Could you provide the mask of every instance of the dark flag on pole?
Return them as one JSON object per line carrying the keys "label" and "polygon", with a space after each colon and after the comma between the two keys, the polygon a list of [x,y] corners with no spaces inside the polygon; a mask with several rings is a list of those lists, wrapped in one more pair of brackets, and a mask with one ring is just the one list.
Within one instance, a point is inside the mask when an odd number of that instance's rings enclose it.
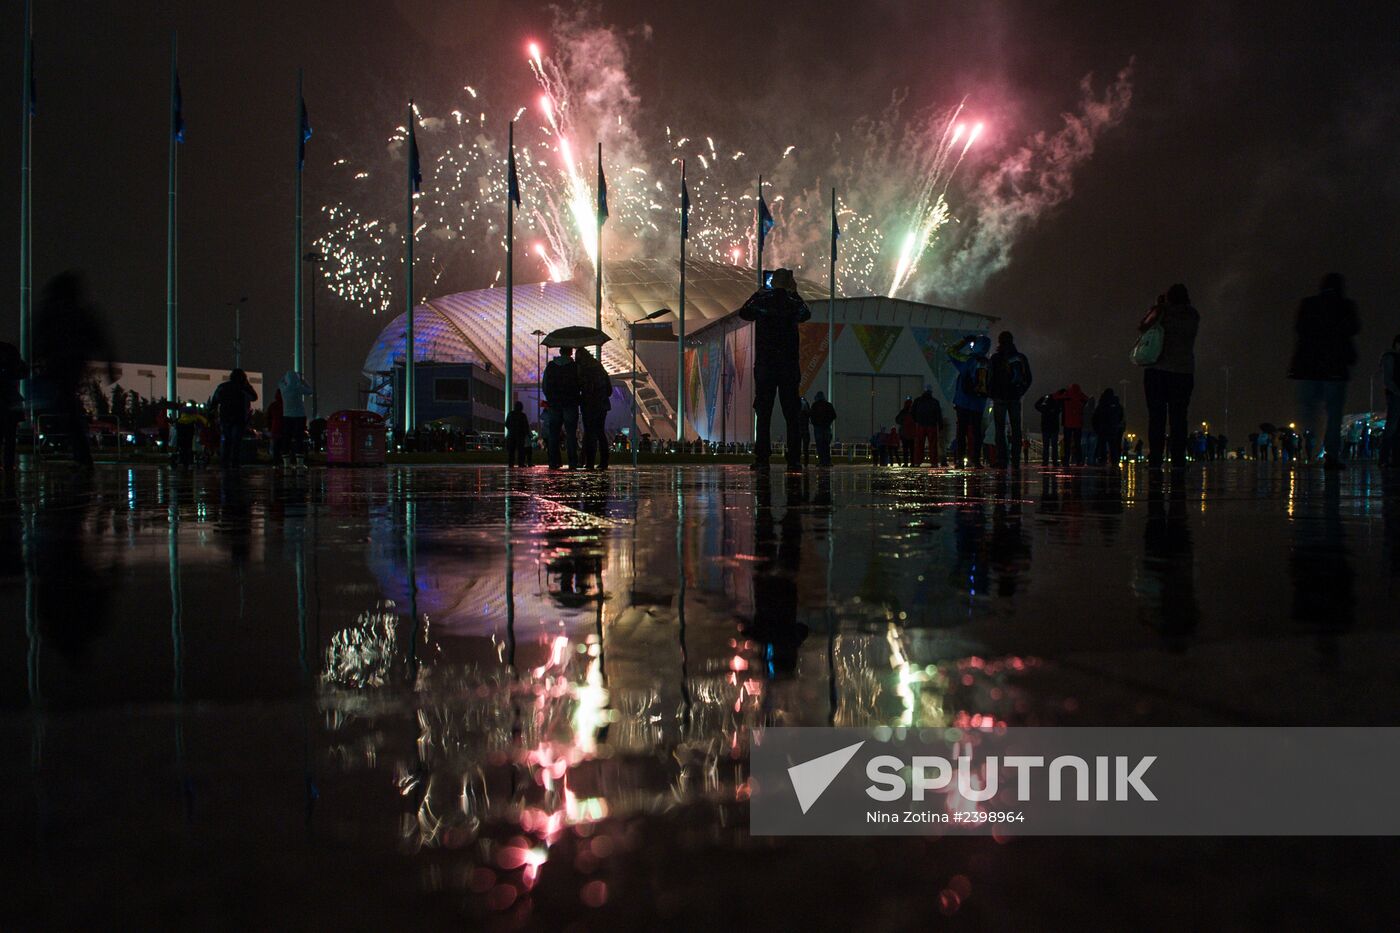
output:
{"label": "dark flag on pole", "polygon": [[686,178],[684,161],[682,167],[681,217],[681,237],[683,240],[688,239],[688,217],[690,209],[690,200]]}
{"label": "dark flag on pole", "polygon": [[411,117],[409,131],[409,174],[413,193],[421,193],[422,176],[420,156],[416,140],[416,133],[415,129],[416,117],[413,112],[412,104],[410,104],[410,113]]}
{"label": "dark flag on pole", "polygon": [[185,123],[183,115],[183,101],[180,80],[176,72],[172,108],[172,131],[173,137],[177,143],[183,143],[185,139]]}
{"label": "dark flag on pole", "polygon": [[607,200],[607,185],[600,157],[598,168],[598,203],[597,207],[598,217],[598,221],[600,224],[608,220],[609,214]]}
{"label": "dark flag on pole", "polygon": [[300,101],[300,118],[298,152],[298,172],[303,171],[306,153],[306,144],[312,136],[313,131],[310,123],[304,97]]}
{"label": "dark flag on pole", "polygon": [[521,199],[519,181],[517,171],[516,162],[512,145],[510,150],[508,162],[508,176],[507,180],[508,188],[508,199],[518,207],[521,205]]}
{"label": "dark flag on pole", "polygon": [[836,260],[837,254],[837,242],[841,236],[841,231],[838,224],[834,201],[832,206],[831,229],[831,256],[833,264]]}
{"label": "dark flag on pole", "polygon": [[758,209],[759,219],[758,235],[759,249],[761,253],[767,235],[775,224],[774,219],[761,193],[760,193]]}

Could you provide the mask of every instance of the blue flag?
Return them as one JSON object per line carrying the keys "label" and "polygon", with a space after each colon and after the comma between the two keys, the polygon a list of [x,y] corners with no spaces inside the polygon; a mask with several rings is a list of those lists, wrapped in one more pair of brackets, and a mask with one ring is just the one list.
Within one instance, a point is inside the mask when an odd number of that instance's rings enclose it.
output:
{"label": "blue flag", "polygon": [[607,200],[607,185],[600,158],[598,169],[598,203],[597,208],[598,220],[600,224],[608,220],[609,214]]}
{"label": "blue flag", "polygon": [[178,72],[175,74],[172,107],[172,134],[175,141],[182,144],[185,140],[185,121],[183,115],[183,97]]}
{"label": "blue flag", "polygon": [[304,167],[306,154],[306,144],[312,136],[313,131],[310,122],[304,98],[300,102],[300,121],[298,139],[298,172],[302,171]]}
{"label": "blue flag", "polygon": [[690,199],[686,179],[684,162],[682,172],[681,213],[681,238],[684,240],[688,239],[688,217],[690,210]]}
{"label": "blue flag", "polygon": [[508,166],[507,191],[509,200],[513,202],[516,207],[521,206],[521,199],[519,182],[515,157],[512,145],[509,153]]}
{"label": "blue flag", "polygon": [[416,140],[416,120],[412,114],[412,107],[410,106],[409,149],[409,156],[408,169],[412,192],[416,194],[421,192],[422,177],[420,156]]}
{"label": "blue flag", "polygon": [[838,224],[835,207],[833,202],[832,212],[831,259],[834,265],[836,261],[837,255],[837,242],[841,236],[841,231]]}
{"label": "blue flag", "polygon": [[763,245],[767,235],[776,223],[762,195],[760,194],[758,209],[758,236],[759,250],[763,250]]}

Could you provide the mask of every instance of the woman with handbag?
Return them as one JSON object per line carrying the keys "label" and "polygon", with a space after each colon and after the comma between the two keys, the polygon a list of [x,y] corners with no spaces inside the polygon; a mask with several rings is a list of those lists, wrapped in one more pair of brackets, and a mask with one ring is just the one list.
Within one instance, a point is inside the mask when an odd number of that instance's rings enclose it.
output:
{"label": "woman with handbag", "polygon": [[1148,470],[1161,470],[1165,443],[1170,437],[1172,469],[1177,472],[1185,469],[1189,419],[1187,411],[1194,384],[1194,346],[1199,326],[1200,314],[1191,304],[1187,287],[1179,283],[1171,286],[1165,296],[1148,313],[1138,327],[1142,335],[1134,352],[1134,361],[1145,366],[1144,385],[1148,415]]}

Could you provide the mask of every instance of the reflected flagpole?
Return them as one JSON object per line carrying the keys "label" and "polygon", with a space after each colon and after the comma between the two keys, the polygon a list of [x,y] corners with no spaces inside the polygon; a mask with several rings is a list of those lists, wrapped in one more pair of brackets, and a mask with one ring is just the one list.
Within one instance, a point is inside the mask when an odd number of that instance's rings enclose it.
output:
{"label": "reflected flagpole", "polygon": [[406,202],[407,225],[405,232],[406,304],[406,352],[405,356],[403,433],[405,437],[416,429],[416,373],[415,364],[416,350],[414,320],[414,284],[415,196],[421,188],[421,173],[419,153],[416,141],[416,118],[414,105],[411,99],[408,108],[408,139],[409,145]]}
{"label": "reflected flagpole", "polygon": [[[22,358],[27,362],[32,362],[32,194],[31,180],[32,160],[32,124],[35,107],[32,12],[32,0],[26,0],[25,13],[25,36],[23,56],[23,96],[20,145],[21,155],[19,289],[20,296],[19,317],[19,348]],[[32,421],[32,401],[26,379],[24,391],[26,407]]]}
{"label": "reflected flagpole", "polygon": [[686,164],[683,158],[681,164],[680,239],[680,260],[677,357],[677,444],[684,444],[685,399],[684,394],[685,380],[684,351],[685,345],[686,271],[686,257],[688,234],[688,216],[690,208],[690,202],[686,177]]}
{"label": "reflected flagpole", "polygon": [[[514,208],[520,204],[520,193],[513,146],[514,121],[510,121],[508,133],[508,155],[506,219],[505,324],[505,369],[506,413],[513,411],[514,393],[513,370],[513,240]],[[542,390],[541,386],[537,386],[537,397]],[[537,381],[542,382],[537,372]]]}
{"label": "reflected flagpole", "polygon": [[841,234],[837,221],[836,202],[836,190],[833,186],[831,196],[831,225],[828,318],[827,371],[827,398],[834,406],[834,301],[836,293],[837,242]]}
{"label": "reflected flagpole", "polygon": [[303,242],[303,176],[306,152],[306,144],[312,134],[303,92],[303,71],[299,67],[297,75],[297,163],[295,179],[295,243],[294,247],[293,360],[293,370],[301,374],[304,370],[303,299],[303,271],[304,265]]}
{"label": "reflected flagpole", "polygon": [[170,90],[171,122],[168,145],[167,263],[166,288],[166,398],[168,402],[177,401],[178,334],[177,199],[178,173],[178,147],[184,140],[185,131],[182,96],[178,72],[178,33],[172,35],[171,58],[171,79]]}

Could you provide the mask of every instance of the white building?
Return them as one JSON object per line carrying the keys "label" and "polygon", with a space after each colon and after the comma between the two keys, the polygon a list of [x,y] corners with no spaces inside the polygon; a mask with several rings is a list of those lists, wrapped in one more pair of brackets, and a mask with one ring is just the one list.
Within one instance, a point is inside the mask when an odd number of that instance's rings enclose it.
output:
{"label": "white building", "polygon": [[[112,362],[116,382],[108,382],[107,363],[91,363],[88,368],[91,376],[109,395],[114,385],[119,385],[128,392],[136,392],[144,398],[164,398],[166,383],[166,369],[165,365]],[[178,370],[176,388],[179,400],[203,403],[207,401],[219,384],[228,378],[229,369],[210,369],[180,366]],[[263,373],[247,371],[250,383],[259,396],[258,407],[266,407],[269,401],[263,390]]]}

